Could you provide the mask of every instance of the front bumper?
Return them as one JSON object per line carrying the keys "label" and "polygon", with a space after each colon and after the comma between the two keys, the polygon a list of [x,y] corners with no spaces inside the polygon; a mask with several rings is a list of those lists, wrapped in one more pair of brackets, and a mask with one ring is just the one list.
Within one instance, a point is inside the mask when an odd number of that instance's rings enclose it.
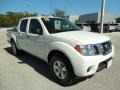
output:
{"label": "front bumper", "polygon": [[109,68],[112,64],[112,59],[114,58],[111,57],[106,60],[100,63],[98,67],[97,71],[99,71],[105,68]]}
{"label": "front bumper", "polygon": [[72,60],[72,63],[75,75],[79,77],[83,77],[95,74],[98,70],[100,66],[101,63],[106,63],[106,66],[104,67],[109,68],[112,64],[112,59],[114,56],[114,48],[112,45],[112,52],[107,55],[103,56],[104,55],[90,56],[83,56],[79,54],[80,55],[76,55],[76,58],[73,58],[76,60]]}

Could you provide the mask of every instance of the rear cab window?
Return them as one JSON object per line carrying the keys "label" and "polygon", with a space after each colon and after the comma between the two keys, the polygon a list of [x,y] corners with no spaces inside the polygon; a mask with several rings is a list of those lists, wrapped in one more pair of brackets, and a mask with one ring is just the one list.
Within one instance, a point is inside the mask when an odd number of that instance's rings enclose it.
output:
{"label": "rear cab window", "polygon": [[25,33],[26,31],[28,19],[25,19],[21,21],[20,26],[20,32],[21,32]]}

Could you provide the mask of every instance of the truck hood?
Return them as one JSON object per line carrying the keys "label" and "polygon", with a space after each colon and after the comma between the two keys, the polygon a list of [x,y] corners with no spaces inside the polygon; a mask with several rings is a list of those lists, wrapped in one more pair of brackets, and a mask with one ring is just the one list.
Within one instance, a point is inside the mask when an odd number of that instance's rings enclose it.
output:
{"label": "truck hood", "polygon": [[72,40],[79,42],[79,43],[84,45],[85,44],[94,44],[104,42],[110,40],[110,38],[104,35],[103,35],[96,33],[84,31],[72,31],[68,32],[64,32],[53,34],[51,35],[57,38],[65,39]]}

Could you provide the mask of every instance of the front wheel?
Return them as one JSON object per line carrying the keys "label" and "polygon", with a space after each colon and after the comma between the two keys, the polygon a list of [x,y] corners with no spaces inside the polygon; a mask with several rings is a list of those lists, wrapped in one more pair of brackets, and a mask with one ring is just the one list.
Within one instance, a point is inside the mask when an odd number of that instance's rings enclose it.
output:
{"label": "front wheel", "polygon": [[51,58],[50,63],[50,69],[53,77],[57,82],[58,83],[64,86],[67,85],[71,84],[72,83],[73,75],[72,67],[70,63],[67,58],[62,56],[63,55],[55,55]]}

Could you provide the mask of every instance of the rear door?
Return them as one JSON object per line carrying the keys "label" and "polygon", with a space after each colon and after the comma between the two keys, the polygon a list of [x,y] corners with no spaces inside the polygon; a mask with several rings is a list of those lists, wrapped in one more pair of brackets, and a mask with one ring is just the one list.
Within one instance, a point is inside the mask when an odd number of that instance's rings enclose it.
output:
{"label": "rear door", "polygon": [[28,19],[25,19],[21,20],[21,22],[19,26],[19,28],[18,32],[19,30],[18,35],[18,39],[17,37],[19,47],[24,50],[27,51],[26,39],[27,35],[26,33],[28,25]]}

